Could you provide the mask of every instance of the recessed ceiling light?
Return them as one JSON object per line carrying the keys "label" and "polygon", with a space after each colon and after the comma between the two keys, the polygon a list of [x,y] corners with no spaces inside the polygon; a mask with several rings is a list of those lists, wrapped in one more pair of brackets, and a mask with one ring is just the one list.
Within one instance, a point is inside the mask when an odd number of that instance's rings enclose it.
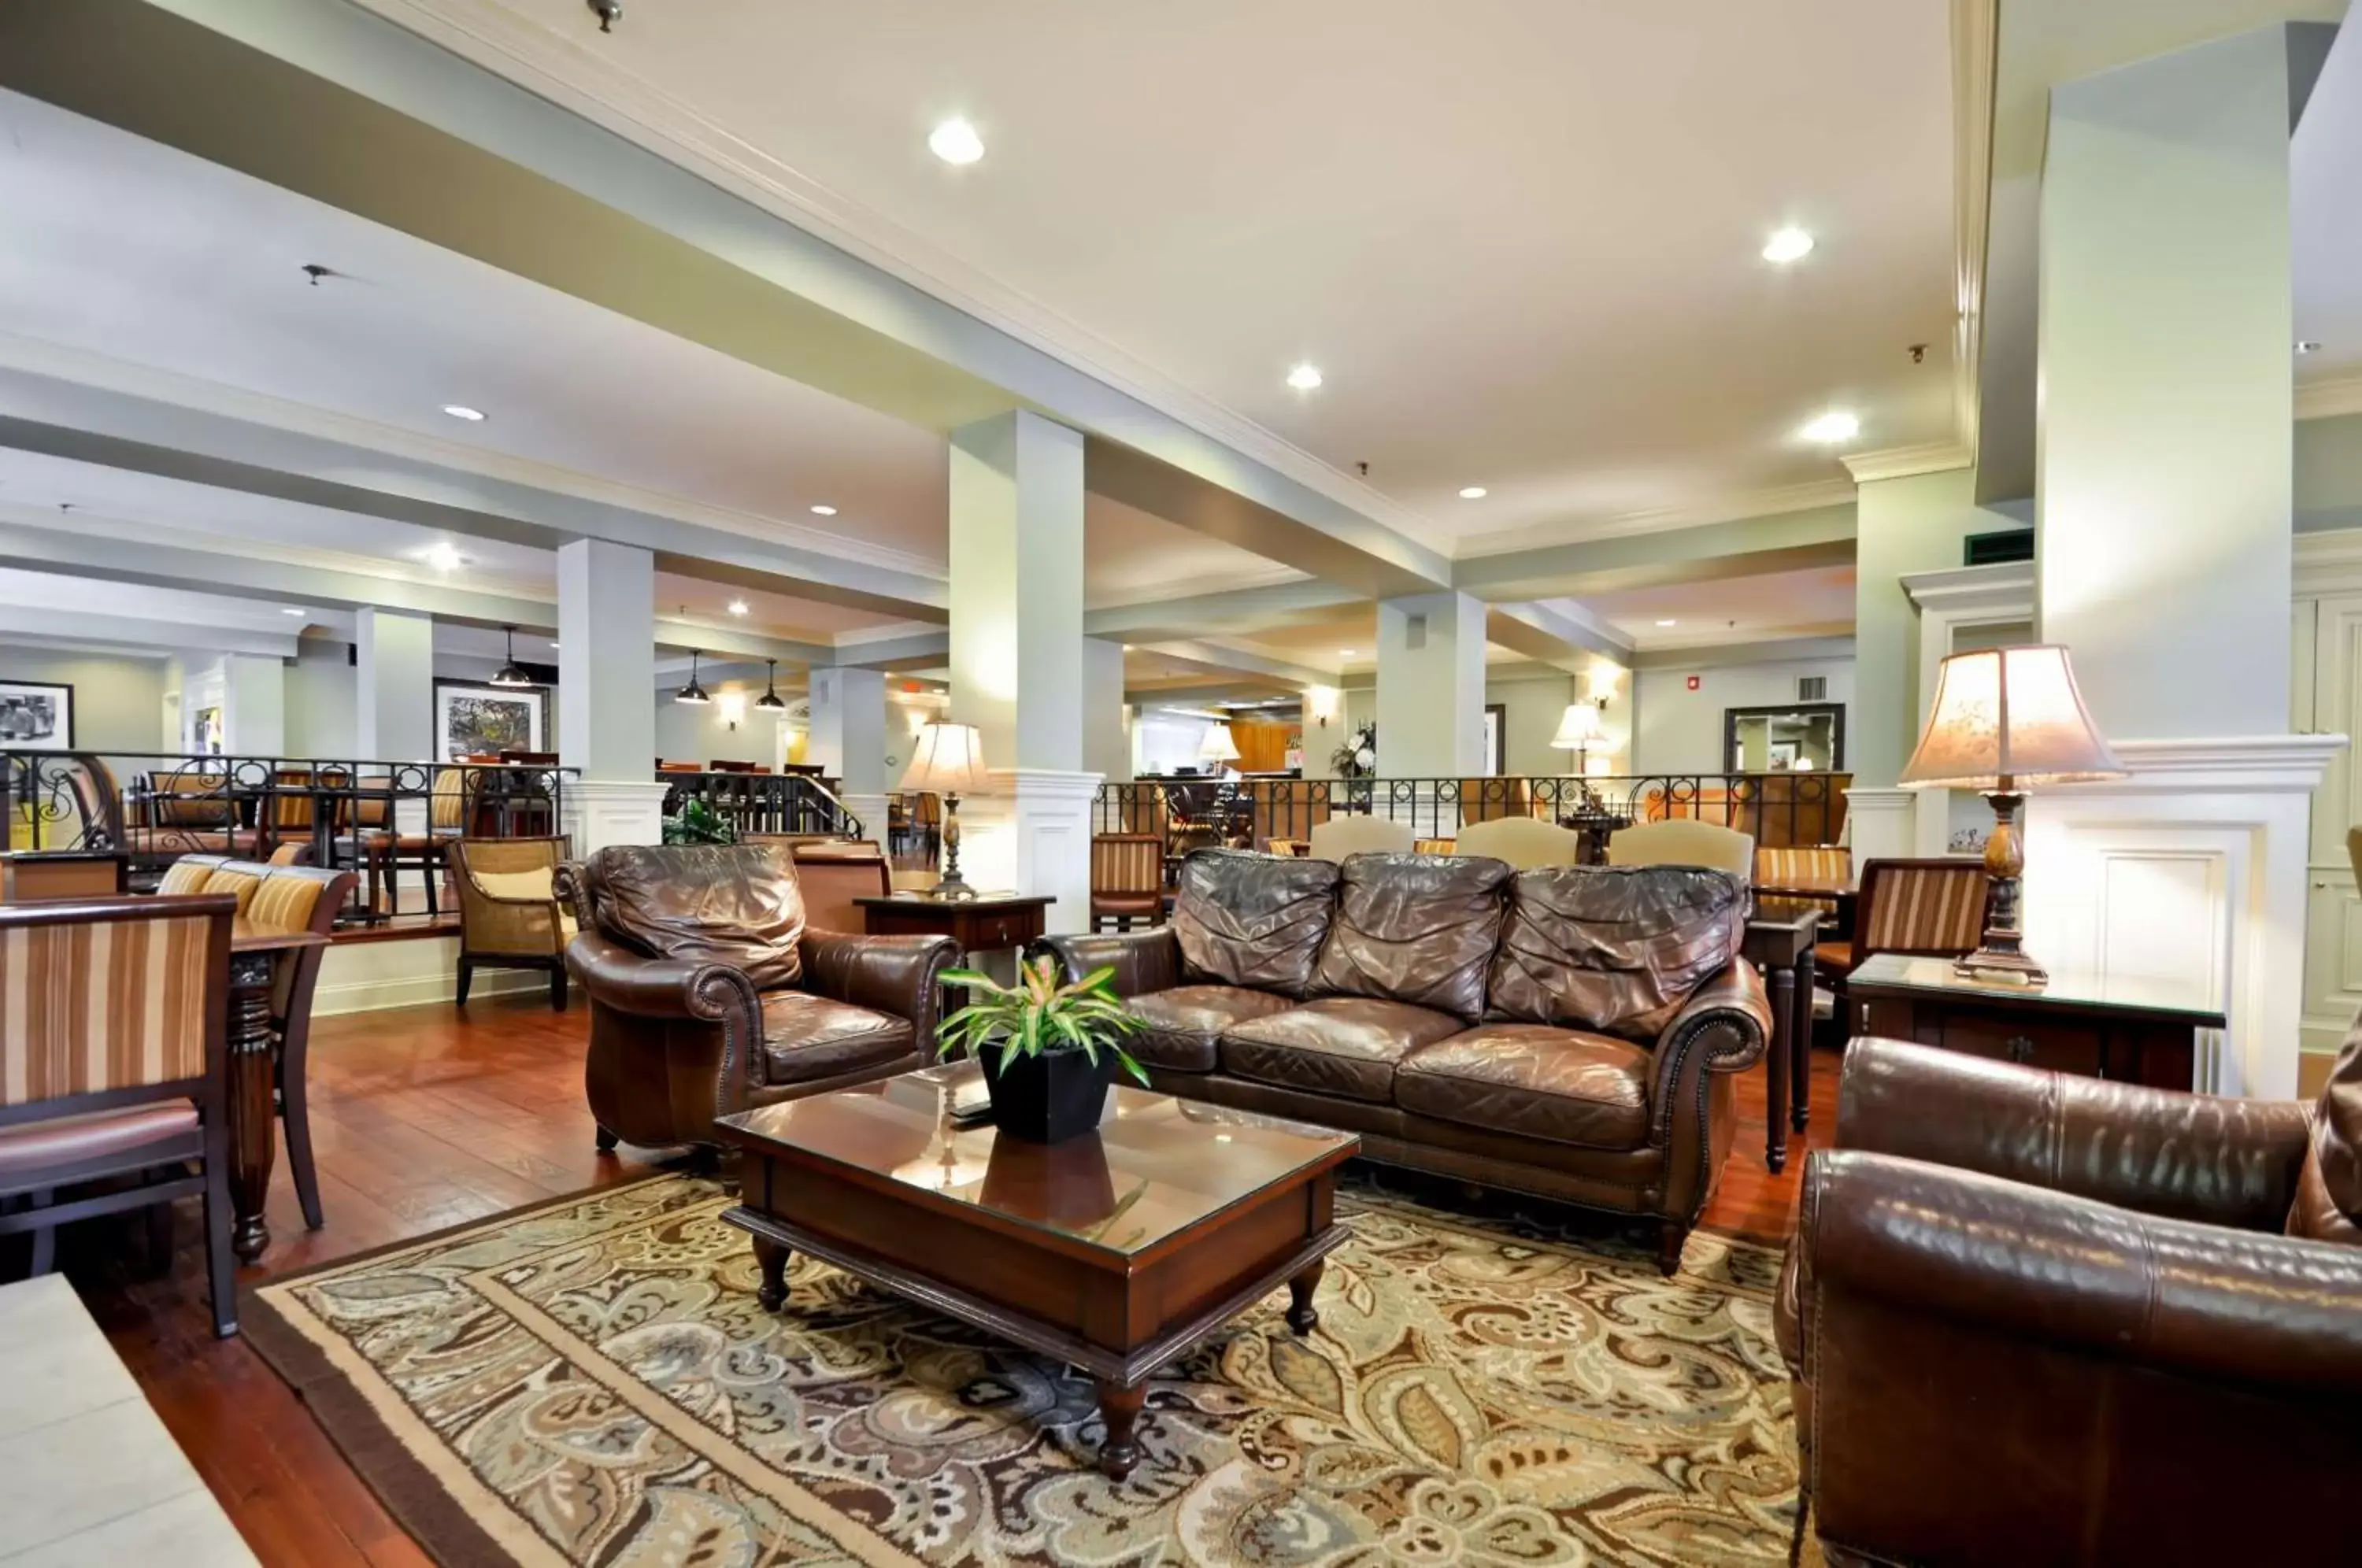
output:
{"label": "recessed ceiling light", "polygon": [[1134,645],[1124,644],[1120,646],[1123,652],[1129,652],[1133,651]]}
{"label": "recessed ceiling light", "polygon": [[809,510],[814,514],[823,516],[833,516],[837,514],[837,508],[833,505],[825,504],[814,504]]}
{"label": "recessed ceiling light", "polygon": [[550,639],[548,646],[553,649],[557,649],[560,646],[559,641],[556,639]]}
{"label": "recessed ceiling light", "polygon": [[423,558],[429,566],[438,572],[451,572],[467,564],[468,558],[448,543],[436,543],[422,552]]}
{"label": "recessed ceiling light", "polygon": [[746,616],[749,613],[749,604],[742,599],[734,599],[727,604],[728,613],[734,616]]}
{"label": "recessed ceiling light", "polygon": [[2319,351],[2323,347],[2321,342],[2314,340],[2305,340],[2295,343],[2295,352],[2300,355],[2309,355]]}
{"label": "recessed ceiling light", "polygon": [[1301,362],[1291,368],[1286,376],[1286,384],[1295,390],[1307,392],[1319,388],[1323,383],[1323,375],[1318,367],[1307,362]]}
{"label": "recessed ceiling light", "polygon": [[1484,498],[1489,493],[1485,486],[1472,485],[1461,489],[1458,493],[1462,500],[1475,500]]}
{"label": "recessed ceiling light", "polygon": [[308,612],[300,608],[288,607],[282,610],[282,613],[291,616],[306,616]]}
{"label": "recessed ceiling light", "polygon": [[1852,439],[1860,433],[1860,419],[1849,411],[1833,410],[1816,418],[1801,428],[1798,434],[1805,440],[1819,444],[1836,444]]}
{"label": "recessed ceiling light", "polygon": [[1654,624],[1659,627],[1672,627],[1677,624],[1676,619],[1658,619]]}
{"label": "recessed ceiling light", "polygon": [[1761,251],[1762,259],[1774,263],[1784,264],[1800,259],[1814,248],[1815,241],[1811,234],[1801,228],[1791,226],[1780,229],[1771,236]]}
{"label": "recessed ceiling light", "polygon": [[467,422],[483,422],[487,417],[484,412],[469,406],[456,404],[443,405],[442,410],[447,415]]}
{"label": "recessed ceiling light", "polygon": [[1339,657],[1348,658],[1355,657],[1355,650],[1349,648],[1339,649]]}
{"label": "recessed ceiling light", "polygon": [[937,124],[928,137],[928,146],[936,156],[947,163],[958,166],[973,164],[984,156],[985,146],[976,127],[964,118],[953,117]]}

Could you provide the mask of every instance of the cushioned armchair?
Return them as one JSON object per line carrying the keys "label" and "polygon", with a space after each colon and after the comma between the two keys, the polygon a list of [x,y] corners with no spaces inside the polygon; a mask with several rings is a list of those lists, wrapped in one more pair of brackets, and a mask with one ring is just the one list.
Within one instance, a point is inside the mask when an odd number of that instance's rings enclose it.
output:
{"label": "cushioned armchair", "polygon": [[1732,1078],[1761,1055],[1771,1018],[1761,980],[1738,954],[1748,896],[1743,879],[1710,869],[1555,867],[1518,873],[1493,858],[1368,853],[1332,862],[1202,850],[1185,863],[1172,922],[1151,932],[1048,938],[1071,976],[1110,965],[1116,988],[1147,1027],[1128,1044],[1161,1091],[1359,1132],[1366,1157],[1655,1220],[1668,1274],[1712,1191],[1738,1125]]}
{"label": "cushioned armchair", "polygon": [[1774,1311],[1781,1347],[1794,1375],[1808,1512],[1830,1564],[2324,1563],[2355,1560],[2353,1519],[2328,1501],[2351,1496],[2362,1458],[2362,1046],[2350,1039],[2320,1109],[2112,1084],[1871,1037],[1851,1043],[1842,1077],[1836,1149],[1810,1155],[1799,1220]]}
{"label": "cushioned armchair", "polygon": [[942,972],[955,961],[958,947],[950,938],[849,935],[810,930],[789,851],[775,845],[608,847],[558,872],[559,895],[572,902],[580,929],[567,949],[567,965],[592,1004],[586,1086],[602,1150],[621,1140],[643,1146],[688,1145],[716,1151],[715,1117],[906,1072],[932,1061]]}
{"label": "cushioned armchair", "polygon": [[446,849],[458,902],[461,925],[455,1001],[464,1007],[477,966],[538,969],[548,974],[550,1006],[562,1012],[568,1005],[568,979],[564,958],[567,944],[576,933],[574,916],[555,892],[555,869],[567,859],[568,840],[562,836],[502,839],[456,839]]}

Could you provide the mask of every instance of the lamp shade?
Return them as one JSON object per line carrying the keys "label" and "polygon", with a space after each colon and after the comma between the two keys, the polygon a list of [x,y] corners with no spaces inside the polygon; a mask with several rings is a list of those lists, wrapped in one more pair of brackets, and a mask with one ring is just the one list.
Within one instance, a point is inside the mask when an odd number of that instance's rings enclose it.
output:
{"label": "lamp shade", "polygon": [[2124,777],[2125,773],[2098,733],[2080,696],[2064,646],[2038,645],[1956,654],[1942,660],[1936,698],[1925,732],[1898,782],[2003,791],[2028,785],[2077,782]]}
{"label": "lamp shade", "polygon": [[991,783],[982,759],[979,731],[973,725],[930,721],[916,736],[913,756],[900,786],[902,790],[953,794],[980,790]]}
{"label": "lamp shade", "polygon": [[1595,702],[1574,702],[1567,705],[1558,730],[1550,743],[1554,747],[1573,749],[1587,747],[1606,736],[1601,723],[1600,710]]}
{"label": "lamp shade", "polygon": [[1208,729],[1200,747],[1200,760],[1211,763],[1226,763],[1237,760],[1241,756],[1230,725],[1226,723],[1217,723]]}

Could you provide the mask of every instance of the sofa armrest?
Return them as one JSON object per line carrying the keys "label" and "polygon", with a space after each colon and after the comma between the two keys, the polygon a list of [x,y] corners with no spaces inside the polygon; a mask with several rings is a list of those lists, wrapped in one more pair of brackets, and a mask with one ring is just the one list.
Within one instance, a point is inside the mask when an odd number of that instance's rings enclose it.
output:
{"label": "sofa armrest", "polygon": [[1760,975],[1751,963],[1737,959],[1694,991],[1661,1032],[1655,1046],[1656,1072],[1654,1088],[1660,1127],[1670,1108],[1672,1093],[1694,1056],[1703,1071],[1731,1073],[1746,1070],[1760,1060],[1768,1043],[1772,1024],[1769,998]]}
{"label": "sofa armrest", "polygon": [[1841,1074],[1836,1145],[1974,1171],[2157,1215],[2257,1231],[2280,1231],[2293,1198],[2311,1134],[2310,1112],[2302,1103],[2224,1098],[2114,1083],[1867,1036],[1851,1042]]}
{"label": "sofa armrest", "polygon": [[578,934],[565,951],[568,968],[597,1004],[643,1018],[712,1022],[739,1021],[746,1027],[749,1039],[761,1040],[758,995],[745,972],[730,965],[649,957],[592,932]]}
{"label": "sofa armrest", "polygon": [[1806,1251],[1800,1275],[1803,1342],[1815,1344],[1814,1321],[1834,1292],[1966,1325],[1999,1339],[2140,1364],[2148,1369],[2311,1398],[2362,1397],[2362,1250],[2160,1217],[1983,1175],[1869,1152],[1816,1151],[1808,1159],[1796,1246]]}
{"label": "sofa armrest", "polygon": [[800,943],[803,988],[832,999],[910,1020],[913,1026],[915,1045],[922,1055],[933,1058],[942,1002],[941,974],[959,962],[960,951],[955,940],[943,935],[875,936],[819,932],[807,928]]}
{"label": "sofa armrest", "polygon": [[1114,969],[1111,983],[1118,995],[1125,998],[1172,988],[1181,984],[1179,944],[1169,925],[1129,933],[1063,934],[1043,938],[1039,946],[1055,955],[1066,982],[1070,983],[1103,966]]}

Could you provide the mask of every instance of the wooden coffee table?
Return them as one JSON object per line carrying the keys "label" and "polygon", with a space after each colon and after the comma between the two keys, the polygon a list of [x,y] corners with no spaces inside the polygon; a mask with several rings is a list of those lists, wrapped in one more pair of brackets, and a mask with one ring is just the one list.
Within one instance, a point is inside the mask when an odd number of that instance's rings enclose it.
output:
{"label": "wooden coffee table", "polygon": [[1303,1335],[1318,1325],[1312,1300],[1329,1253],[1347,1236],[1333,1214],[1334,1171],[1360,1149],[1358,1136],[1119,1087],[1098,1133],[1046,1147],[999,1136],[989,1124],[960,1131],[947,1118],[951,1093],[978,1069],[964,1062],[723,1118],[715,1124],[744,1154],[741,1203],[723,1217],[753,1236],[767,1309],[785,1306],[784,1268],[798,1249],[891,1291],[1090,1374],[1107,1429],[1098,1468],[1121,1480],[1142,1457],[1134,1433],[1148,1378],[1284,1284],[1290,1288],[1289,1328]]}

